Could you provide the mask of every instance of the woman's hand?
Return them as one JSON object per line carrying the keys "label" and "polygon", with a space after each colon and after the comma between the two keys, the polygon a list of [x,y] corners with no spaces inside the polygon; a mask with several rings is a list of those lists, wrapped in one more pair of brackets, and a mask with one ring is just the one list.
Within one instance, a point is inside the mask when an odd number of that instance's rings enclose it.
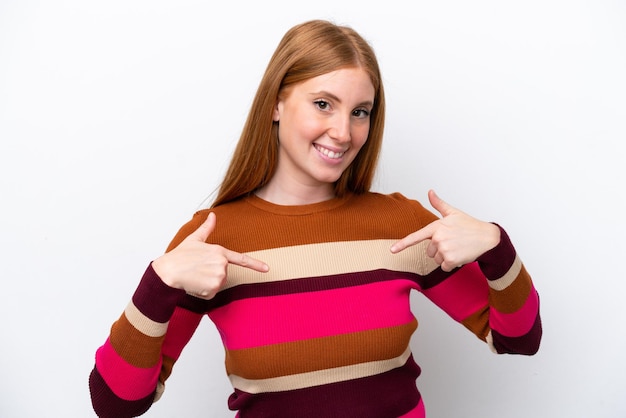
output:
{"label": "woman's hand", "polygon": [[428,194],[430,204],[443,216],[439,219],[393,244],[391,248],[391,253],[397,253],[408,247],[430,239],[426,252],[443,270],[448,272],[463,265],[474,261],[483,254],[496,246],[500,240],[500,230],[496,225],[478,220],[451,206],[437,196],[437,194],[431,189]]}
{"label": "woman's hand", "polygon": [[214,230],[216,223],[216,215],[211,211],[205,221],[192,233],[188,236],[175,248],[169,252],[164,254],[152,262],[152,267],[164,283],[171,287],[185,290],[189,294],[205,299],[212,299],[222,286],[227,277],[228,264],[234,264],[261,272],[266,272],[270,269],[265,263],[241,253],[235,252],[218,245],[205,243],[207,239]]}

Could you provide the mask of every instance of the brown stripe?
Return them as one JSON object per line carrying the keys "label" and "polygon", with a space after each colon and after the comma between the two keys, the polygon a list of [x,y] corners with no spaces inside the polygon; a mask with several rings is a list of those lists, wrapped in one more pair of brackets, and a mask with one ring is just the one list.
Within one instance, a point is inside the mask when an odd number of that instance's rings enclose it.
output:
{"label": "brown stripe", "polygon": [[524,266],[522,265],[520,272],[516,278],[508,287],[503,290],[499,291],[492,289],[490,291],[490,303],[499,313],[513,313],[519,310],[525,303],[531,291],[531,279]]}
{"label": "brown stripe", "polygon": [[237,389],[250,393],[271,392],[293,390],[318,386],[358,379],[388,372],[402,366],[411,356],[410,346],[407,346],[406,351],[399,356],[394,358],[314,371],[305,373],[295,374],[263,379],[246,379],[233,374],[229,375],[232,385]]}
{"label": "brown stripe", "polygon": [[490,331],[489,324],[489,306],[485,304],[485,307],[479,310],[468,317],[462,321],[462,324],[481,339],[485,341]]}
{"label": "brown stripe", "polygon": [[[264,379],[310,372],[320,370],[394,358],[400,356],[406,349],[410,341],[411,336],[417,327],[417,320],[400,326],[307,340],[246,349],[228,351],[226,358],[226,367],[229,375],[234,374],[246,379]],[[258,360],[263,359],[262,365]]]}
{"label": "brown stripe", "polygon": [[143,368],[147,368],[152,367],[159,362],[161,354],[160,349],[164,336],[158,337],[151,337],[142,333],[132,326],[123,313],[117,322],[114,323],[111,330],[110,341],[116,352],[128,363],[136,367]]}
{"label": "brown stripe", "polygon": [[159,376],[159,380],[162,384],[163,383],[168,379],[172,372],[173,367],[176,360],[170,357],[166,356],[164,356],[160,374]]}
{"label": "brown stripe", "polygon": [[[211,210],[215,212],[217,217],[216,228],[210,236],[210,242],[217,243],[234,251],[243,252],[311,243],[336,242],[347,240],[399,239],[417,230],[436,219],[434,215],[415,202],[411,203],[402,198],[366,193],[367,194],[317,204],[310,211],[305,207],[290,207],[287,213],[281,214],[278,206],[269,206],[258,198],[252,197],[223,205]],[[180,229],[168,248],[172,249],[199,226],[208,216],[209,210],[203,210],[196,213],[192,219]],[[333,220],[329,225],[328,212],[332,208]],[[301,221],[306,214],[306,222]],[[372,217],[371,213],[376,213],[376,217]],[[295,213],[298,209],[303,213]],[[305,236],[306,242],[301,241]]]}

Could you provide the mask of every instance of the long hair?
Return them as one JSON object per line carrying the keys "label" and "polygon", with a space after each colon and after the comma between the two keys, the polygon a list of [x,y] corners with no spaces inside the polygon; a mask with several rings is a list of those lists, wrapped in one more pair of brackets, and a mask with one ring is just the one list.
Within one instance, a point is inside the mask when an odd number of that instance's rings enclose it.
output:
{"label": "long hair", "polygon": [[335,183],[335,193],[339,198],[348,192],[359,194],[368,191],[371,186],[380,152],[384,128],[385,102],[382,80],[376,56],[371,46],[353,29],[322,20],[313,20],[295,26],[286,32],[270,60],[255,96],[231,161],[212,207],[229,202],[251,193],[267,184],[275,173],[278,157],[278,124],[272,120],[273,110],[280,95],[289,87],[315,77],[343,68],[361,68],[369,75],[375,91],[375,101],[371,112],[368,139],[354,160]]}

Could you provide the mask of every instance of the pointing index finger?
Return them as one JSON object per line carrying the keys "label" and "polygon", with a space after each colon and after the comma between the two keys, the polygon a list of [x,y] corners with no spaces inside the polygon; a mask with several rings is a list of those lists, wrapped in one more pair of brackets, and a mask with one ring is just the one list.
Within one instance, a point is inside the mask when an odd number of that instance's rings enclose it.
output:
{"label": "pointing index finger", "polygon": [[432,237],[434,231],[434,227],[433,223],[431,223],[422,228],[417,231],[410,234],[400,240],[396,242],[391,246],[390,251],[395,254],[409,247],[417,244]]}
{"label": "pointing index finger", "polygon": [[260,272],[265,272],[269,271],[269,266],[265,263],[259,260],[242,253],[234,252],[236,251],[226,250],[225,256],[229,263],[254,270]]}

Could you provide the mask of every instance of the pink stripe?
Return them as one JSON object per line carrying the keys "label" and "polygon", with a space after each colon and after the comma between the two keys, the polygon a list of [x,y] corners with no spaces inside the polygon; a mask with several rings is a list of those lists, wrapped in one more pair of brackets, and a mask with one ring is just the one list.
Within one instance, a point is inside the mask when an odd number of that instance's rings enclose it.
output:
{"label": "pink stripe", "polygon": [[219,329],[227,349],[240,349],[284,342],[301,340],[393,326],[410,323],[414,318],[410,311],[408,294],[413,283],[407,280],[399,280],[392,282],[376,283],[353,287],[313,292],[238,300],[212,311],[209,315]]}
{"label": "pink stripe", "polygon": [[512,337],[517,337],[525,335],[532,327],[535,321],[538,312],[539,306],[538,296],[533,285],[527,299],[522,307],[517,311],[513,313],[501,313],[492,308],[490,314],[490,325],[492,329],[505,336]]}
{"label": "pink stripe", "polygon": [[162,351],[163,355],[177,360],[186,344],[193,335],[202,318],[202,315],[177,307],[174,312],[168,324],[168,330],[162,346]]}
{"label": "pink stripe", "polygon": [[412,410],[408,412],[408,413],[401,416],[398,418],[425,418],[426,416],[424,405],[422,401],[422,399],[420,399],[419,404]]}
{"label": "pink stripe", "polygon": [[476,263],[472,263],[464,266],[447,279],[439,284],[422,292],[426,296],[446,312],[454,319],[460,322],[484,307],[488,304],[489,289],[487,280]]}
{"label": "pink stripe", "polygon": [[97,350],[96,355],[96,365],[99,372],[111,390],[120,398],[131,401],[141,399],[149,395],[155,390],[161,366],[161,362],[155,366],[150,368],[141,368],[135,367],[125,362],[116,352],[111,344],[108,338],[104,345]]}

